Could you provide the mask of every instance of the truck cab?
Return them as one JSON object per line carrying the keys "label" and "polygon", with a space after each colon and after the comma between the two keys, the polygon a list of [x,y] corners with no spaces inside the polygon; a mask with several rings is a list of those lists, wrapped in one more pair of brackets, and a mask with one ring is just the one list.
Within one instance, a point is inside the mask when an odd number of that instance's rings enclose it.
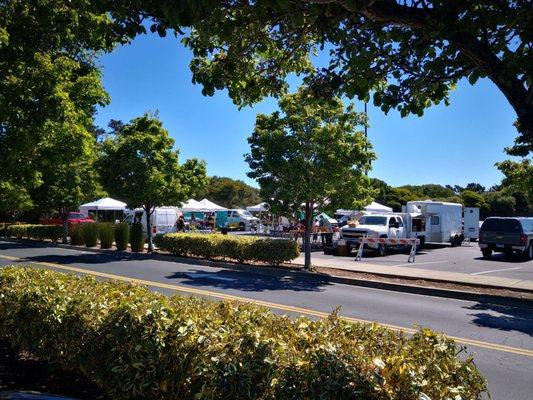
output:
{"label": "truck cab", "polygon": [[[367,214],[358,219],[358,224],[354,227],[346,225],[341,228],[340,235],[340,239],[345,241],[348,250],[357,246],[358,240],[365,235],[370,238],[407,238],[405,218],[399,214]],[[388,248],[386,244],[369,243],[365,245],[372,249],[377,250],[379,254],[383,256],[387,254]]]}
{"label": "truck cab", "polygon": [[217,228],[222,228],[237,229],[240,231],[245,231],[253,229],[251,228],[256,228],[260,221],[260,220],[252,215],[250,211],[245,210],[241,209],[228,209],[230,210],[218,211],[216,213]]}

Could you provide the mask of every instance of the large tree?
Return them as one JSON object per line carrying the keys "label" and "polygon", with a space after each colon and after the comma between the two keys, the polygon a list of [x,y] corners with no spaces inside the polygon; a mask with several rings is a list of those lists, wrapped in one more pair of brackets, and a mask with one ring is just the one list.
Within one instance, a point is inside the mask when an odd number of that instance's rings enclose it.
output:
{"label": "large tree", "polygon": [[271,210],[282,214],[290,211],[297,212],[303,203],[305,212],[305,232],[304,239],[305,265],[308,269],[311,265],[310,238],[314,211],[332,203],[344,208],[357,209],[369,203],[373,192],[365,172],[370,168],[370,162],[374,157],[369,144],[362,132],[356,131],[356,127],[366,123],[364,115],[355,112],[352,105],[345,107],[341,100],[316,98],[312,91],[301,88],[297,93],[283,97],[279,102],[279,110],[270,115],[258,114],[255,128],[248,140],[252,151],[245,157],[252,171],[248,175],[259,183],[262,198],[268,202]]}
{"label": "large tree", "polygon": [[120,130],[109,136],[102,144],[102,155],[98,163],[105,189],[112,195],[125,201],[130,209],[141,207],[145,210],[149,253],[153,251],[152,236],[152,224],[151,217],[156,207],[166,205],[179,205],[190,196],[194,194],[206,184],[206,171],[205,164],[193,158],[180,165],[178,161],[178,151],[174,149],[174,141],[163,127],[161,121],[155,116],[147,114],[132,120],[129,124],[121,125]]}
{"label": "large tree", "polygon": [[220,177],[214,176],[210,178],[204,190],[199,193],[197,197],[207,198],[224,207],[229,208],[243,208],[247,206],[254,205],[260,202],[259,190],[247,184],[240,180],[236,180],[228,177]]}
{"label": "large tree", "polygon": [[[63,2],[58,0],[26,1],[7,0],[0,3],[0,185],[18,196],[20,204],[14,212],[32,207],[42,211],[61,210],[65,216],[69,209],[74,209],[96,188],[91,169],[95,154],[94,141],[91,135],[95,105],[107,105],[108,97],[101,85],[100,73],[95,62],[95,50],[110,50],[115,41],[110,19],[105,12],[97,10],[90,1]],[[14,196],[0,196],[0,208],[14,208]]]}
{"label": "large tree", "polygon": [[[410,113],[421,115],[426,107],[443,101],[448,104],[449,91],[464,77],[473,84],[481,77],[488,77],[505,96],[517,114],[518,137],[511,153],[524,156],[533,149],[533,97],[531,85],[531,28],[533,20],[530,0],[472,1],[440,0],[266,0],[251,2],[244,0],[177,2],[168,0],[150,4],[143,10],[156,18],[152,29],[164,35],[167,28],[194,27],[184,43],[194,51],[195,58],[191,64],[195,82],[203,83],[205,95],[225,87],[237,105],[251,104],[268,95],[278,95],[287,89],[286,77],[292,73],[305,74],[308,83],[324,94],[341,93],[367,100],[372,92],[374,104],[386,111],[396,107],[404,116]],[[315,69],[311,63],[313,52],[324,53],[328,63]],[[133,2],[143,9],[144,1]]]}

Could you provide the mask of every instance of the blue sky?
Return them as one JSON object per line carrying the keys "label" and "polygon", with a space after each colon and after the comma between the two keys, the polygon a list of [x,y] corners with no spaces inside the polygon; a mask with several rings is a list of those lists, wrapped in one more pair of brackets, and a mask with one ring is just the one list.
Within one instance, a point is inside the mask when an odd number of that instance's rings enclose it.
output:
{"label": "blue sky", "polygon": [[[148,111],[158,110],[160,117],[181,151],[181,160],[196,157],[206,161],[209,175],[227,176],[255,184],[246,175],[248,168],[242,156],[248,152],[247,137],[251,134],[257,113],[270,113],[276,109],[276,100],[268,99],[253,107],[239,110],[224,92],[219,92],[213,97],[202,97],[201,86],[191,84],[191,73],[188,67],[191,55],[172,34],[162,39],[154,34],[137,37],[130,45],[120,46],[112,53],[101,56],[104,86],[111,96],[111,104],[98,112],[96,123],[104,127],[111,118],[127,121]],[[488,187],[499,182],[502,176],[493,164],[509,157],[504,154],[503,148],[512,144],[515,137],[513,123],[515,115],[505,98],[489,80],[481,80],[473,87],[462,81],[452,94],[450,107],[441,105],[428,109],[422,118],[414,116],[400,118],[399,113],[393,110],[387,115],[369,105],[369,137],[378,156],[370,175],[394,185],[433,183],[465,185],[470,182],[478,182]],[[362,104],[356,104],[361,112]]]}

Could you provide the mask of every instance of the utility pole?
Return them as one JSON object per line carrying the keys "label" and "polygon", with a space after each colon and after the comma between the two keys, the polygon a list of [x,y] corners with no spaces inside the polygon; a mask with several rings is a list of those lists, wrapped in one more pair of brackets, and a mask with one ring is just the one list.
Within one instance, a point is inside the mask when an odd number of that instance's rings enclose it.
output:
{"label": "utility pole", "polygon": [[[364,132],[365,138],[369,137],[368,136],[367,128],[368,122],[367,102],[368,101],[365,101],[364,104],[365,121]],[[368,177],[368,170],[366,170],[365,173]],[[371,160],[370,163],[371,165]]]}

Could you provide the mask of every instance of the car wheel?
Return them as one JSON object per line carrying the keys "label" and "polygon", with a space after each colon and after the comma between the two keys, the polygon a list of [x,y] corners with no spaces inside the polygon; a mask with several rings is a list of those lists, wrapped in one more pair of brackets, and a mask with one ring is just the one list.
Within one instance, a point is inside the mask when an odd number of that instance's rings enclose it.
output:
{"label": "car wheel", "polygon": [[245,224],[241,222],[240,224],[239,222],[239,230],[241,231],[245,231]]}
{"label": "car wheel", "polygon": [[530,243],[530,244],[524,253],[525,259],[528,260],[533,260],[533,243]]}
{"label": "car wheel", "polygon": [[378,254],[383,257],[387,255],[388,253],[388,248],[386,244],[380,244],[378,248]]}
{"label": "car wheel", "polygon": [[484,248],[486,249],[482,249],[482,254],[484,259],[491,259],[492,253],[492,249],[488,248]]}

